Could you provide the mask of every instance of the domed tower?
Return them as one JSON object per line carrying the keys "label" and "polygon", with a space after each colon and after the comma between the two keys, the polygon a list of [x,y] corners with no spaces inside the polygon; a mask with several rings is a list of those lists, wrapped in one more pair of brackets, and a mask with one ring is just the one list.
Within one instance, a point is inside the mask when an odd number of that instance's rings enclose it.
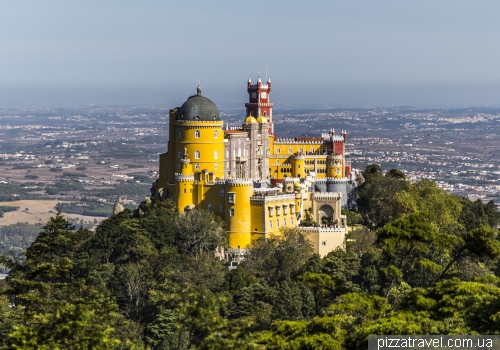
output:
{"label": "domed tower", "polygon": [[212,101],[201,94],[202,88],[198,86],[196,95],[190,96],[181,107],[174,109],[170,111],[170,124],[168,148],[168,156],[164,163],[169,165],[162,166],[160,163],[160,177],[159,182],[164,182],[162,172],[167,174],[165,177],[167,183],[173,183],[176,174],[180,172],[182,166],[180,162],[186,149],[187,156],[191,161],[193,168],[193,172],[199,172],[205,170],[214,174],[214,178],[223,178],[224,174],[224,141],[223,126],[218,109]]}

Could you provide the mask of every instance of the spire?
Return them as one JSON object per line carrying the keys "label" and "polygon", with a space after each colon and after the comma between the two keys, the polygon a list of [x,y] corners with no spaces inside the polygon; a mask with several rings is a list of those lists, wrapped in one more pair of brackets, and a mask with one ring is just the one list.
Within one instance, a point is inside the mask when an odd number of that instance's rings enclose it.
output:
{"label": "spire", "polygon": [[258,74],[258,82],[261,82],[260,73],[259,71]]}

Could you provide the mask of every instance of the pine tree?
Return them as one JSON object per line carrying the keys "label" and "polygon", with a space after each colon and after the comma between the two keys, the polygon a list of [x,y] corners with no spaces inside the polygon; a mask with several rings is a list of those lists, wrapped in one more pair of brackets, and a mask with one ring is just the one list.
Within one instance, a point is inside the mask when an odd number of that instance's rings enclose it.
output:
{"label": "pine tree", "polygon": [[11,261],[11,271],[8,278],[9,289],[4,291],[13,301],[14,309],[22,312],[21,321],[4,341],[12,349],[52,349],[56,348],[73,349],[87,349],[92,348],[113,349],[121,342],[112,335],[114,330],[113,325],[120,320],[116,305],[109,296],[87,287],[85,281],[75,276],[75,255],[79,247],[92,235],[89,230],[74,230],[60,213],[55,217],[50,219],[26,253],[26,260],[21,263]]}

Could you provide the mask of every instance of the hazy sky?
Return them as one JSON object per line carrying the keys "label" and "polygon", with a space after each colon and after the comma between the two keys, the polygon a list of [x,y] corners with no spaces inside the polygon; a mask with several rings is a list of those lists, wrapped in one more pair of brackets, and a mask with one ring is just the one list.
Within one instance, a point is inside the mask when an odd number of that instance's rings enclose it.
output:
{"label": "hazy sky", "polygon": [[404,105],[427,106],[500,105],[500,1],[443,0],[423,1],[384,0],[302,1],[216,1],[140,1],[116,0],[84,1],[2,1],[0,8],[0,108],[16,106],[69,106],[130,104],[179,105],[195,90],[200,76],[203,93],[221,107],[243,105],[247,98],[246,83],[249,76],[255,81],[258,70],[264,78],[267,64],[274,90],[270,96],[276,107],[375,106]]}

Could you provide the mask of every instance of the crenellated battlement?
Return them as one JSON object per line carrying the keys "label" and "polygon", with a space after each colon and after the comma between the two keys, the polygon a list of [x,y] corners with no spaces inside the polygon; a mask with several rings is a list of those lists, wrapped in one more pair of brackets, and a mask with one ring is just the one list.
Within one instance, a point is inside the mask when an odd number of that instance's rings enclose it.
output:
{"label": "crenellated battlement", "polygon": [[292,144],[296,145],[313,144],[324,144],[325,142],[325,140],[299,140],[299,141],[293,138],[278,138],[275,142],[275,144]]}
{"label": "crenellated battlement", "polygon": [[178,182],[189,182],[193,181],[194,183],[194,174],[186,175],[182,175],[180,174],[175,176],[175,181]]}
{"label": "crenellated battlement", "polygon": [[299,227],[300,230],[310,233],[310,232],[325,233],[340,233],[344,234],[346,232],[346,228],[336,227],[326,226],[328,227]]}
{"label": "crenellated battlement", "polygon": [[295,194],[293,193],[282,193],[278,191],[276,192],[264,192],[256,193],[254,192],[253,196],[250,197],[250,203],[253,204],[262,204],[272,202],[289,201],[293,203],[295,199]]}
{"label": "crenellated battlement", "polygon": [[283,178],[283,182],[286,183],[291,182],[295,183],[296,182],[300,182],[301,180],[301,178],[297,177],[285,177],[287,178]]}
{"label": "crenellated battlement", "polygon": [[333,201],[341,198],[342,196],[342,194],[338,192],[314,192],[313,194],[313,198],[316,199]]}
{"label": "crenellated battlement", "polygon": [[205,183],[207,184],[205,185],[224,185],[226,184],[226,180],[218,180],[208,181],[208,179]]}
{"label": "crenellated battlement", "polygon": [[341,178],[326,177],[328,178],[316,178],[315,181],[318,184],[325,184],[329,183],[334,184],[344,184],[349,182],[350,180],[351,179],[347,177]]}
{"label": "crenellated battlement", "polygon": [[235,187],[248,186],[252,186],[253,188],[253,180],[248,178],[244,178],[246,179],[227,179],[226,181],[226,185]]}

